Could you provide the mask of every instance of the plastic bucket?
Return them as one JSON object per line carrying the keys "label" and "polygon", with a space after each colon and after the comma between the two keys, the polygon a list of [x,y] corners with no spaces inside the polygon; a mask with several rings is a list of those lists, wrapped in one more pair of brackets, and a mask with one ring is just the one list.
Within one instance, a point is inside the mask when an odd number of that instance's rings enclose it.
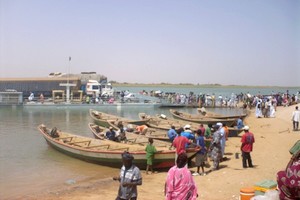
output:
{"label": "plastic bucket", "polygon": [[240,191],[240,200],[249,200],[253,197],[255,196],[255,191],[253,187],[248,187],[246,188],[241,188]]}

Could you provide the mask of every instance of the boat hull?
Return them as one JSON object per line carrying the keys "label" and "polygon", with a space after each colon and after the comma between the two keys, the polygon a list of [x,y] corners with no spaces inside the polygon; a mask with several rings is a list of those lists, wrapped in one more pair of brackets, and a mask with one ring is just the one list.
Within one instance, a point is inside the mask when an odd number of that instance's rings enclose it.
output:
{"label": "boat hull", "polygon": [[[87,148],[79,146],[74,146],[69,144],[65,142],[60,138],[53,138],[39,126],[39,130],[49,145],[58,151],[72,157],[89,162],[111,167],[120,167],[122,164],[121,154],[124,152],[125,147],[127,147],[129,152],[134,156],[134,164],[138,166],[141,169],[145,169],[147,161],[146,158],[146,152],[144,151],[144,147],[140,147],[137,145],[135,145],[135,149],[141,149],[137,151],[131,151],[129,146],[124,144],[124,148],[117,150],[102,150]],[[168,168],[172,167],[175,163],[175,150],[165,150],[155,154],[153,165],[154,168],[159,169],[164,168]],[[96,139],[78,136],[72,134],[62,135],[65,136],[69,136],[82,139],[82,141],[86,141],[95,145],[106,144],[105,141]],[[192,149],[187,152],[189,158],[193,157],[197,151],[196,149]],[[118,146],[122,148],[122,144],[119,143]]]}
{"label": "boat hull", "polygon": [[[201,117],[186,117],[191,114],[180,112],[179,112],[175,110],[170,109],[170,113],[172,114],[173,118],[187,121],[202,124],[213,125],[219,122],[223,124],[225,124],[229,127],[234,126],[234,125],[236,121],[235,119],[216,119]],[[181,113],[181,116],[180,114],[176,114],[176,112],[179,113]]]}

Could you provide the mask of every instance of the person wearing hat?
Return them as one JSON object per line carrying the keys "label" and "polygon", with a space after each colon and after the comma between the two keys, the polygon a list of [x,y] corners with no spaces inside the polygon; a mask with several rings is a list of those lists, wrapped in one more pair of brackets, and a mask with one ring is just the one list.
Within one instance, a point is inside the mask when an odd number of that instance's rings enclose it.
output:
{"label": "person wearing hat", "polygon": [[190,128],[192,127],[188,124],[184,126],[184,130],[181,134],[181,136],[183,136],[190,140],[194,140],[195,138],[195,137]]}
{"label": "person wearing hat", "polygon": [[142,177],[139,168],[133,164],[134,157],[128,152],[125,152],[121,154],[122,158],[123,165],[121,168],[119,177],[113,177],[113,180],[116,180],[120,182],[118,193],[116,200],[136,200],[137,198],[137,187],[138,185],[142,185]]}
{"label": "person wearing hat", "polygon": [[113,141],[116,141],[117,137],[116,139],[116,133],[111,126],[110,128],[109,126],[109,129],[106,133],[106,138]]}
{"label": "person wearing hat", "polygon": [[[243,131],[244,129],[244,133],[245,132],[241,139],[241,143],[242,159],[243,168],[247,168],[248,167],[252,168],[253,166],[251,157],[250,153],[252,152],[253,148],[253,144],[255,141],[254,135],[249,130],[249,126],[244,126]],[[247,164],[248,162],[248,166]]]}

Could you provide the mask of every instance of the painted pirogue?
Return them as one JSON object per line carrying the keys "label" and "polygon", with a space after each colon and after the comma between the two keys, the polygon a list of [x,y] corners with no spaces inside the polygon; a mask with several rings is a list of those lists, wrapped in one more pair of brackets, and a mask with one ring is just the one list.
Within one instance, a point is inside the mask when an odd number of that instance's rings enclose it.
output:
{"label": "painted pirogue", "polygon": [[[106,140],[102,140],[86,137],[80,136],[73,134],[61,131],[56,128],[50,129],[42,124],[38,126],[38,129],[45,139],[50,146],[63,153],[68,155],[82,160],[99,164],[112,167],[121,167],[122,164],[121,155],[124,151],[130,152],[134,157],[134,164],[142,169],[146,169],[146,157],[145,146],[125,144]],[[155,154],[154,162],[153,167],[158,169],[161,168],[168,168],[174,165],[175,155],[175,150],[169,150],[169,147],[157,147],[158,153]],[[188,158],[193,157],[199,149],[195,148],[187,149]]]}

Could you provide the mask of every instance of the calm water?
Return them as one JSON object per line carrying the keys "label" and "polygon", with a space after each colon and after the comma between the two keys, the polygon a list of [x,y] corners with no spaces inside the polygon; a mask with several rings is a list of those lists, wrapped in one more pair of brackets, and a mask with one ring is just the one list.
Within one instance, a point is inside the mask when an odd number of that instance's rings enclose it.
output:
{"label": "calm water", "polygon": [[[147,106],[130,106],[126,107],[108,106],[45,106],[0,107],[0,108],[0,199],[14,199],[21,196],[52,190],[66,186],[66,182],[70,180],[81,182],[97,179],[108,178],[118,173],[119,169],[111,168],[89,163],[75,159],[60,153],[48,146],[45,140],[35,127],[42,123],[49,127],[56,127],[62,130],[84,136],[93,137],[87,125],[91,120],[88,112],[90,107],[91,108],[129,118],[138,119],[138,112],[144,112],[153,115],[162,113],[170,117],[168,109],[164,109]],[[188,108],[184,108],[180,110],[192,113],[196,113],[196,109]],[[234,91],[228,90],[229,91],[216,91],[215,94],[230,94]],[[134,90],[141,91],[141,88],[129,88],[129,90],[135,92]],[[176,88],[168,88],[163,91],[176,91]],[[186,88],[183,94],[193,90]],[[225,109],[225,112],[239,112]],[[272,89],[260,93],[270,93]],[[289,93],[296,93],[296,88]],[[206,92],[202,93],[213,93],[214,91]],[[259,92],[257,90],[252,93]],[[237,93],[242,91],[235,91]],[[243,92],[252,91],[248,90]]]}
{"label": "calm water", "polygon": [[[117,174],[120,169],[115,169],[84,162],[64,155],[48,146],[48,145],[36,128],[39,124],[43,123],[49,127],[56,127],[62,130],[76,134],[89,137],[93,137],[87,125],[92,121],[89,116],[89,108],[93,108],[102,111],[134,119],[138,119],[138,112],[145,112],[150,114],[163,113],[169,115],[167,109],[157,109],[147,106],[139,106],[135,107],[131,106],[126,107],[106,106],[82,106],[72,107],[59,106],[55,107],[51,106],[35,106],[13,107],[0,107],[0,132],[0,173],[0,199],[6,199],[15,198],[21,195],[32,194],[41,191],[46,191],[64,186],[68,180],[74,180],[78,182],[86,181],[94,178],[96,179],[107,178]],[[193,112],[193,110],[186,109],[186,111]]]}

